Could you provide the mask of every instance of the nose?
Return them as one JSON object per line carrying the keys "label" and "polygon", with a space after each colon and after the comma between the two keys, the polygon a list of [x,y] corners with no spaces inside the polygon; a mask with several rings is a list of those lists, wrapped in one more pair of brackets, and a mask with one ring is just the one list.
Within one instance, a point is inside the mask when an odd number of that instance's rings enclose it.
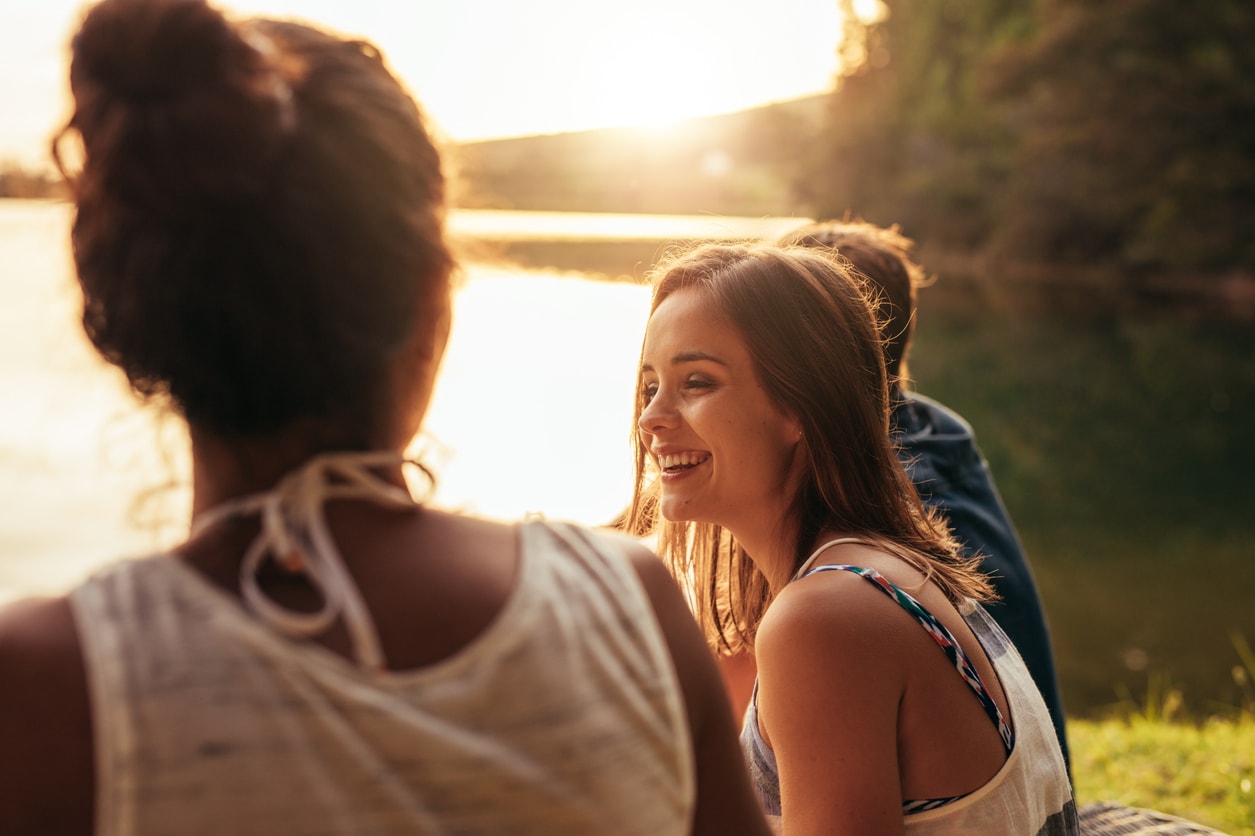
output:
{"label": "nose", "polygon": [[652,435],[677,425],[678,418],[673,405],[669,403],[662,393],[658,391],[645,406],[638,420],[638,426],[641,431]]}

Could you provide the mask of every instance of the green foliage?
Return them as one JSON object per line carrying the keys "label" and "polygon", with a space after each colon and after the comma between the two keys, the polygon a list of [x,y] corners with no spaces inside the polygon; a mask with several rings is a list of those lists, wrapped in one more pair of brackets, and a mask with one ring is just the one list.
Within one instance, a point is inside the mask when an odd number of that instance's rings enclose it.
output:
{"label": "green foliage", "polygon": [[1075,523],[1156,527],[1156,520],[1174,528],[1183,523],[1234,532],[1255,466],[1255,438],[1242,430],[1255,408],[1255,333],[1241,324],[1184,322],[1171,313],[1095,311],[1032,315],[1019,308],[994,309],[992,302],[954,287],[957,277],[944,277],[935,288],[924,290],[911,365],[922,392],[936,394],[972,419],[1009,502],[1026,507],[1025,516],[1040,516],[1043,523],[1061,516]]}
{"label": "green foliage", "polygon": [[1015,156],[1012,203],[1003,202],[1010,221],[1000,232],[1001,244],[1036,257],[1112,261],[1126,267],[1180,270],[1215,270],[1255,266],[1255,242],[1250,234],[1249,214],[1255,202],[1255,54],[1249,44],[1255,33],[1255,8],[1243,0],[1215,0],[1203,6],[1164,0],[1094,3],[1081,0],[1049,0],[1041,4],[1040,31],[1032,41],[994,56],[988,82],[991,100],[1015,115],[1022,135]]}
{"label": "green foliage", "polygon": [[1213,827],[1233,836],[1255,836],[1255,719],[1248,717],[1235,720],[1213,719],[1199,725],[1154,721],[1135,717],[1128,720],[1072,721],[1068,727],[1077,797],[1081,803],[1111,799],[1130,806],[1155,809]]}
{"label": "green foliage", "polygon": [[1244,0],[1218,0],[1204,5],[1161,0],[1039,0],[1035,5],[998,0],[889,0],[886,20],[854,31],[855,45],[846,50],[866,59],[843,80],[831,101],[829,155],[808,188],[826,188],[819,213],[834,217],[851,213],[881,223],[899,222],[910,235],[934,247],[1065,266],[1099,264],[1134,290],[1155,274],[1206,275],[1215,283],[1228,272],[1255,269],[1255,241],[1249,221],[1255,208],[1255,23],[1255,7]]}
{"label": "green foliage", "polygon": [[985,292],[986,286],[947,275],[923,294],[911,365],[919,390],[955,408],[972,423],[1026,547],[1050,620],[1065,703],[1070,713],[1091,717],[1129,693],[1143,693],[1154,676],[1169,676],[1187,702],[1179,712],[1210,712],[1251,698],[1234,675],[1233,631],[1255,638],[1255,613],[1248,590],[1255,589],[1249,478],[1255,470],[1255,439],[1247,426],[1255,405],[1255,331],[1244,326],[1185,322],[1175,315],[1074,307],[1066,314],[1030,314]]}
{"label": "green foliage", "polygon": [[846,35],[862,39],[867,60],[842,79],[831,105],[828,191],[820,205],[820,214],[835,217],[850,213],[883,224],[900,223],[914,236],[968,250],[982,244],[995,221],[990,193],[1006,177],[1012,136],[980,99],[981,71],[988,51],[1020,30],[1025,22],[1021,4],[993,2],[980,3],[927,0],[891,2],[886,20]]}
{"label": "green foliage", "polygon": [[[1240,0],[1194,4],[1163,0],[1035,0],[887,0],[888,15],[869,24],[847,15],[846,32],[832,34],[849,67],[833,94],[729,115],[692,120],[667,130],[607,130],[462,145],[462,207],[589,211],[859,217],[885,225],[897,223],[931,253],[985,262],[993,268],[979,279],[995,292],[1027,293],[1042,286],[1062,291],[1102,287],[1116,304],[1146,302],[1250,321],[1255,313],[1255,127],[1255,4]],[[849,12],[855,0],[835,0]]]}

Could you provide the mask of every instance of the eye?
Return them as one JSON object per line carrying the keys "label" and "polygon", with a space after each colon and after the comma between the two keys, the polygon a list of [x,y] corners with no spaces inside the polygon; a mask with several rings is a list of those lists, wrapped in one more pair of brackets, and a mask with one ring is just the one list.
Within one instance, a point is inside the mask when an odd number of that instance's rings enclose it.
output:
{"label": "eye", "polygon": [[693,376],[686,379],[684,383],[684,389],[694,391],[708,389],[714,387],[715,383],[707,378],[698,376]]}
{"label": "eye", "polygon": [[643,384],[641,388],[641,394],[644,405],[650,403],[658,390],[658,386],[656,382],[649,382]]}

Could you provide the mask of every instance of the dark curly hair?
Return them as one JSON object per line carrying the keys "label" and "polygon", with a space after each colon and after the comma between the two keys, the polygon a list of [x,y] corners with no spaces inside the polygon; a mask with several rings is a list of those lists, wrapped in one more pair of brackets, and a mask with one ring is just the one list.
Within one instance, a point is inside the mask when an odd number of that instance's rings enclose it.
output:
{"label": "dark curly hair", "polygon": [[71,85],[76,109],[52,150],[64,173],[61,151],[66,136],[82,137],[82,168],[68,177],[74,190],[73,251],[84,299],[83,326],[99,353],[123,370],[139,395],[166,400],[194,426],[228,439],[265,436],[306,418],[334,431],[339,445],[364,446],[389,409],[389,364],[428,315],[446,303],[453,260],[444,237],[445,180],[437,147],[416,104],[390,72],[376,48],[293,22],[229,20],[202,0],[105,0],[89,10],[72,42]]}

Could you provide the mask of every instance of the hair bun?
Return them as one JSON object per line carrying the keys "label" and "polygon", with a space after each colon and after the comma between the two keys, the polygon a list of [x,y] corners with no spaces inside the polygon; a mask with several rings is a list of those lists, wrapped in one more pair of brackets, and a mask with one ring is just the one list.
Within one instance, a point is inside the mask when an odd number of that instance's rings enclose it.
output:
{"label": "hair bun", "polygon": [[215,85],[231,64],[240,60],[243,46],[224,17],[201,0],[106,0],[91,9],[74,39],[73,72],[78,83],[95,83],[120,99],[149,102],[172,98],[187,90]]}
{"label": "hair bun", "polygon": [[276,94],[277,75],[262,52],[252,46],[222,14],[202,0],[104,0],[89,11],[72,43],[71,84],[78,105],[74,124],[86,143],[88,167],[96,166],[108,184],[124,196],[148,195],[168,209],[184,205],[189,194],[228,195],[255,186],[274,156],[289,102]]}

